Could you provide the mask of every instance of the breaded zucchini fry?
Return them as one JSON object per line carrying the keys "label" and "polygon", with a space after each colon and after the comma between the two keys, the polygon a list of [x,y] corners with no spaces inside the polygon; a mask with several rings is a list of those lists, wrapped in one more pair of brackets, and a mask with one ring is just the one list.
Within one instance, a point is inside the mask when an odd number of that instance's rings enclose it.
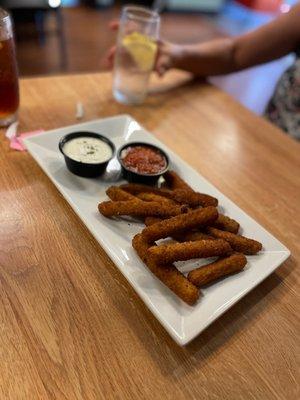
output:
{"label": "breaded zucchini fry", "polygon": [[255,254],[262,249],[262,244],[258,241],[228,232],[222,231],[212,227],[207,228],[208,233],[216,238],[226,240],[231,246],[233,250],[244,254],[251,255]]}
{"label": "breaded zucchini fry", "polygon": [[172,207],[161,204],[154,202],[143,202],[138,199],[137,200],[123,201],[107,201],[103,202],[98,205],[99,212],[106,217],[120,216],[124,215],[133,216],[143,217],[152,216],[165,217],[169,217],[181,214],[186,209],[182,206],[174,206]]}
{"label": "breaded zucchini fry", "polygon": [[144,221],[145,225],[148,226],[149,226],[161,221],[162,219],[158,217],[146,217]]}
{"label": "breaded zucchini fry", "polygon": [[153,257],[154,261],[158,263],[165,264],[171,263],[177,261],[184,261],[196,258],[204,258],[216,256],[222,256],[230,254],[232,250],[228,242],[221,240],[203,240],[191,242],[186,242],[173,244],[162,246],[154,246],[149,248],[148,253],[149,256]]}
{"label": "breaded zucchini fry", "polygon": [[113,201],[120,201],[137,200],[137,197],[116,186],[110,186],[106,191],[107,196]]}
{"label": "breaded zucchini fry", "polygon": [[[136,196],[136,197],[144,201],[154,201],[159,203],[168,204],[172,206],[175,205],[179,205],[174,201],[172,200],[162,196],[152,193],[141,193]],[[124,192],[126,193],[125,190]],[[130,195],[129,192],[128,194]],[[132,194],[131,196],[133,196]]]}
{"label": "breaded zucchini fry", "polygon": [[214,207],[208,207],[199,209],[188,212],[188,213],[179,215],[175,217],[170,218],[146,227],[141,233],[148,242],[153,242],[159,239],[165,238],[181,232],[186,230],[195,228],[211,224],[215,220],[217,219],[218,215],[217,209]]}
{"label": "breaded zucchini fry", "polygon": [[193,191],[193,190],[178,174],[174,171],[167,171],[163,176],[168,186],[171,190],[179,189],[183,189]]}
{"label": "breaded zucchini fry", "polygon": [[151,193],[159,195],[165,197],[169,197],[171,196],[167,194],[173,191],[166,189],[160,189],[156,187],[149,186],[147,185],[141,184],[127,183],[129,184],[124,184],[120,185],[120,188],[134,195],[137,195],[143,193]]}
{"label": "breaded zucchini fry", "polygon": [[195,241],[202,240],[215,240],[217,239],[212,236],[207,234],[200,231],[192,231],[190,232],[186,232],[173,234],[172,237],[178,241],[181,242]]}
{"label": "breaded zucchini fry", "polygon": [[234,233],[238,233],[239,227],[240,226],[238,222],[233,219],[229,218],[229,217],[222,214],[219,214],[218,219],[211,225],[214,227],[218,229]]}
{"label": "breaded zucchini fry", "polygon": [[241,271],[245,266],[247,262],[245,255],[239,253],[235,253],[226,258],[221,258],[216,261],[200,267],[190,272],[187,277],[194,284],[199,287],[212,282],[217,279],[235,272]]}
{"label": "breaded zucchini fry", "polygon": [[179,297],[188,304],[192,305],[198,300],[199,296],[199,291],[196,286],[189,282],[187,278],[181,273],[177,269],[174,265],[170,264],[168,265],[160,266],[160,264],[155,262],[152,258],[148,256],[147,251],[150,245],[145,241],[141,234],[137,234],[132,240],[132,244],[137,253],[142,260],[147,266],[153,274],[171,290]]}
{"label": "breaded zucchini fry", "polygon": [[120,188],[134,195],[137,195],[141,193],[153,193],[173,200],[181,204],[185,204],[194,207],[201,206],[205,207],[210,206],[217,206],[218,203],[217,199],[209,195],[195,192],[191,192],[190,190],[180,189],[175,190],[161,189],[140,184],[125,184],[120,186]]}
{"label": "breaded zucchini fry", "polygon": [[188,190],[184,189],[178,189],[173,191],[172,198],[174,200],[181,204],[186,204],[190,206],[191,207],[196,207],[200,206],[204,207],[213,206],[217,206],[219,201],[215,198],[209,195]]}

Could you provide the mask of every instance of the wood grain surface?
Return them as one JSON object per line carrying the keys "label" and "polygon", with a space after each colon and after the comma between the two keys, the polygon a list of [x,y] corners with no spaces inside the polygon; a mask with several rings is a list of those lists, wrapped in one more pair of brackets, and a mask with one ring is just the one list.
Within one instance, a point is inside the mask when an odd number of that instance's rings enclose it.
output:
{"label": "wood grain surface", "polygon": [[153,93],[141,107],[128,107],[116,104],[111,96],[111,74],[102,74],[32,79],[21,81],[20,131],[55,128],[75,123],[75,101],[82,101],[86,112],[84,120],[128,112],[285,244],[293,254],[287,262],[186,347],[178,347],[146,307],[29,154],[12,151],[1,130],[0,169],[1,182],[0,205],[1,218],[0,235],[0,399],[233,399],[299,399],[299,291],[300,225],[299,214],[300,192],[300,145],[262,119],[252,114],[216,88],[199,82],[190,82],[187,76],[175,73],[168,75],[164,81],[151,83]]}

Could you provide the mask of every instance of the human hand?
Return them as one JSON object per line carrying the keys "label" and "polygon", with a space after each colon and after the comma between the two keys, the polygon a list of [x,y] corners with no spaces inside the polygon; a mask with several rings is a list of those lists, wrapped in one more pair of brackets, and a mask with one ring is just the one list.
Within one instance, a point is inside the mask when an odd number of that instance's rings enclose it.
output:
{"label": "human hand", "polygon": [[[157,72],[159,76],[163,76],[169,69],[176,67],[181,56],[181,46],[167,42],[163,40],[157,40],[157,52],[153,70]],[[106,63],[109,68],[113,68],[114,59],[116,51],[116,46],[114,45],[108,50],[106,57]],[[110,21],[109,28],[114,31],[118,30],[119,25],[119,21]]]}

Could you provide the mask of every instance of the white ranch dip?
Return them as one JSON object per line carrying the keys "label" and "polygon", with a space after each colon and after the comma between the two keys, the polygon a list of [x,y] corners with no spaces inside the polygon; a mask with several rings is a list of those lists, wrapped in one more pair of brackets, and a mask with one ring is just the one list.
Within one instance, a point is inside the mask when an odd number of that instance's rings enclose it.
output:
{"label": "white ranch dip", "polygon": [[76,161],[93,164],[104,162],[110,159],[112,155],[112,150],[110,146],[105,142],[100,139],[91,137],[86,137],[81,137],[75,138],[66,142],[63,147],[63,151],[67,156]]}

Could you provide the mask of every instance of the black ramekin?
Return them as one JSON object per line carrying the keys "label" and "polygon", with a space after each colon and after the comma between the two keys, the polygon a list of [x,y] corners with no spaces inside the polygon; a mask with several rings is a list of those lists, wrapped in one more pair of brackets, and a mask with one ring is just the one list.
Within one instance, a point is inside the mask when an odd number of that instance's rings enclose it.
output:
{"label": "black ramekin", "polygon": [[[84,177],[88,177],[90,178],[99,176],[104,173],[109,162],[115,155],[115,147],[113,143],[107,138],[98,133],[81,131],[77,131],[66,135],[60,139],[59,144],[59,149],[64,157],[67,168],[73,173],[79,176]],[[99,163],[86,163],[74,160],[65,154],[63,150],[63,147],[66,142],[70,140],[79,137],[90,137],[97,138],[105,142],[111,147],[112,151],[112,156],[107,160],[103,162]]]}
{"label": "black ramekin", "polygon": [[[156,146],[149,143],[143,142],[131,142],[121,147],[118,151],[117,157],[120,164],[121,165],[122,175],[128,182],[135,183],[142,183],[150,185],[154,185],[163,174],[168,170],[169,166],[169,158],[167,154],[160,148]],[[166,161],[166,166],[163,170],[158,173],[154,174],[143,174],[132,171],[126,168],[122,162],[121,155],[124,150],[129,147],[135,147],[137,146],[143,146],[152,148],[158,151],[165,157]]]}

